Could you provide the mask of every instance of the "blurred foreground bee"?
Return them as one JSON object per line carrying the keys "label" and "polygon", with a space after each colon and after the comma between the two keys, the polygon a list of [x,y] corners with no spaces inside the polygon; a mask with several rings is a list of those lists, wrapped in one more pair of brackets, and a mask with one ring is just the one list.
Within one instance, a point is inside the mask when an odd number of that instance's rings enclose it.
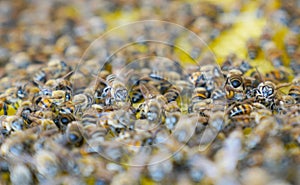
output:
{"label": "blurred foreground bee", "polygon": [[18,116],[2,116],[0,121],[1,125],[1,134],[5,136],[9,135],[11,132],[16,131],[20,131],[24,129],[25,129],[26,126],[22,118]]}
{"label": "blurred foreground bee", "polygon": [[67,141],[71,144],[78,147],[78,146],[82,145],[84,141],[84,137],[83,134],[84,130],[81,124],[80,124],[76,122],[71,122],[73,123],[68,124],[66,131],[66,133]]}
{"label": "blurred foreground bee", "polygon": [[10,179],[12,184],[19,184],[28,185],[33,184],[34,179],[31,171],[27,165],[20,163],[16,164],[14,164],[10,166],[9,170],[10,172]]}
{"label": "blurred foreground bee", "polygon": [[44,150],[38,150],[34,157],[35,159],[35,165],[37,168],[38,173],[43,176],[41,178],[49,179],[54,177],[61,171],[60,162],[57,156],[53,152],[44,149]]}

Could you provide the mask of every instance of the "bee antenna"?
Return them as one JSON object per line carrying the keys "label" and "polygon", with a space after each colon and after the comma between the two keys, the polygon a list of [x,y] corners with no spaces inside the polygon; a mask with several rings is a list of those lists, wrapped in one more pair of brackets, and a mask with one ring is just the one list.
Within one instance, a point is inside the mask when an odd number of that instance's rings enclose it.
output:
{"label": "bee antenna", "polygon": [[264,82],[265,82],[265,80],[262,76],[257,67],[256,65],[255,68],[258,74],[261,81]]}
{"label": "bee antenna", "polygon": [[69,72],[62,77],[62,79],[65,79],[70,77],[74,72],[74,70],[73,70]]}
{"label": "bee antenna", "polygon": [[287,87],[292,85],[292,83],[283,83],[281,84],[277,86],[276,85],[276,90],[282,88]]}

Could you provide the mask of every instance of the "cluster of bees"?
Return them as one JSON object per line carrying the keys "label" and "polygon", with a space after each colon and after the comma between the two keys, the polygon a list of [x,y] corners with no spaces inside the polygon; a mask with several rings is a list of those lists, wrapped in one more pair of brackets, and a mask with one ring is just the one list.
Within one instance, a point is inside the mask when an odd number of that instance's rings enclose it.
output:
{"label": "cluster of bees", "polygon": [[[209,43],[234,24],[232,17],[236,16],[243,7],[242,1],[229,8],[232,12],[221,6],[205,2],[199,4],[163,1],[155,3],[132,1],[125,5],[123,1],[106,1],[95,7],[90,1],[93,12],[88,14],[80,2],[73,2],[78,7],[77,12],[60,1],[47,3],[37,9],[28,1],[2,1],[2,7],[8,7],[7,11],[0,8],[0,16],[6,29],[1,31],[0,66],[5,64],[4,71],[0,69],[0,184],[196,184],[300,184],[300,110],[299,19],[292,2],[283,3],[279,12],[268,12],[271,8],[264,2],[257,11],[258,16],[268,16],[290,28],[283,41],[284,48],[280,48],[275,40],[274,25],[267,25],[258,39],[251,38],[245,44],[248,58],[242,59],[232,53],[217,66],[213,55],[205,55],[205,46],[202,42]],[[176,43],[179,37],[188,33],[167,24],[146,23],[142,26],[130,25],[127,33],[129,38],[120,38],[112,33],[96,42],[86,51],[87,45],[107,29],[107,23],[95,14],[124,8],[124,10],[138,8],[143,9],[143,19],[155,17],[182,25],[191,30],[201,38],[202,43],[190,36],[185,38],[192,48],[186,52],[195,63],[191,64],[176,56]],[[138,43],[112,54],[112,52],[128,42],[137,41]],[[50,12],[48,17],[33,17],[35,11],[39,16],[41,11]],[[52,20],[55,24],[43,25],[43,18]],[[266,58],[266,62],[256,65],[255,59]],[[144,41],[143,40],[168,41],[168,44]],[[78,12],[85,15],[88,21],[79,19]],[[263,65],[272,66],[271,70],[261,70]],[[25,37],[16,37],[19,33],[15,26],[19,28]],[[166,9],[165,15],[158,12],[159,8]],[[43,26],[36,25],[32,30],[32,22],[37,22]]]}
{"label": "cluster of bees", "polygon": [[[296,183],[298,173],[295,169],[299,163],[300,128],[299,123],[300,80],[298,75],[289,83],[278,83],[271,78],[266,80],[268,75],[261,74],[257,69],[248,76],[244,74],[253,67],[245,61],[236,66],[225,63],[220,67],[211,64],[195,67],[189,72],[184,71],[176,61],[170,68],[169,61],[157,60],[146,60],[140,69],[130,70],[122,76],[112,73],[105,69],[101,70],[85,88],[75,85],[80,81],[75,81],[77,73],[63,61],[51,60],[46,67],[36,73],[30,82],[17,84],[1,94],[1,171],[9,171],[12,184],[53,183],[92,183],[133,184],[143,180],[170,183],[180,182],[191,183],[223,183],[225,177],[233,175],[234,168],[261,170],[253,167],[263,166],[269,171],[276,166],[281,168],[269,175],[278,175],[291,168],[295,171],[283,178]],[[155,71],[147,64],[156,62],[169,67],[167,71]],[[284,87],[289,87],[286,94],[279,90]],[[269,150],[277,154],[262,156]],[[215,168],[216,174],[210,174],[209,168]],[[213,163],[208,168],[205,163]],[[216,158],[214,162],[208,158]],[[243,69],[248,66],[248,70]]]}

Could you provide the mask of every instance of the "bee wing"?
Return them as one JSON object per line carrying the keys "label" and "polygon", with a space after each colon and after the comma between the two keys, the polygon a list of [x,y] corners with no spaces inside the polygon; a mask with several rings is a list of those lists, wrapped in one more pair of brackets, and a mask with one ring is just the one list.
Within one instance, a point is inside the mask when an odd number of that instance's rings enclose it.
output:
{"label": "bee wing", "polygon": [[140,86],[140,89],[144,97],[144,99],[149,100],[147,99],[151,99],[153,98],[159,94],[160,94],[155,87],[149,84],[146,84],[142,83],[138,86]]}

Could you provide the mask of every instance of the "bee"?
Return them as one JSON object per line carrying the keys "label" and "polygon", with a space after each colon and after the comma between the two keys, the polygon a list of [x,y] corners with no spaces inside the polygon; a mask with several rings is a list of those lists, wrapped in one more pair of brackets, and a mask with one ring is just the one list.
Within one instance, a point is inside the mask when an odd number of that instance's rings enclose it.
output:
{"label": "bee", "polygon": [[138,103],[142,101],[143,99],[143,95],[141,91],[139,86],[134,86],[131,90],[131,102],[134,103]]}
{"label": "bee", "polygon": [[229,71],[225,84],[226,98],[230,100],[236,100],[241,101],[245,98],[244,95],[244,81],[242,75],[243,75],[241,71],[239,70],[233,69]]}
{"label": "bee", "polygon": [[221,71],[218,68],[218,67],[211,65],[204,65],[206,66],[202,66],[199,71],[192,73],[189,77],[189,81],[193,83],[195,87],[205,87],[208,91],[212,91],[214,87],[215,83],[217,86],[219,82],[219,80],[216,80],[222,77]]}
{"label": "bee", "polygon": [[256,82],[254,78],[250,77],[244,77],[244,82],[243,80],[244,84],[246,98],[250,98],[254,97],[255,91],[253,90],[257,87],[258,83],[256,86],[255,82]]}
{"label": "bee", "polygon": [[53,121],[54,121],[55,125],[61,130],[65,130],[68,124],[72,122],[73,121],[75,121],[75,117],[73,115],[68,109],[60,109],[57,116],[55,117]]}
{"label": "bee", "polygon": [[268,43],[267,43],[265,47],[264,45],[264,52],[267,59],[272,62],[272,63],[276,68],[282,66],[283,64],[283,59],[282,61],[283,54],[281,50],[277,48],[275,44],[272,42]]}
{"label": "bee", "polygon": [[251,60],[253,60],[257,57],[260,50],[260,49],[259,45],[255,39],[251,38],[246,42],[247,52],[248,50],[248,55]]}
{"label": "bee", "polygon": [[85,132],[87,136],[88,142],[93,141],[104,141],[104,137],[107,135],[108,131],[109,130],[103,127],[101,127],[95,124],[91,124],[89,125],[85,125],[84,128],[84,132]]}
{"label": "bee", "polygon": [[278,102],[277,101],[278,89],[290,85],[288,84],[283,84],[276,86],[273,82],[269,81],[265,81],[265,82],[260,83],[256,89],[255,90],[255,99],[260,103],[273,110]]}
{"label": "bee", "polygon": [[250,104],[244,103],[246,104],[242,104],[234,106],[230,109],[228,113],[229,113],[229,117],[232,118],[237,117],[235,116],[246,115],[250,115],[251,111],[253,110],[253,106]]}
{"label": "bee", "polygon": [[141,118],[145,118],[149,120],[150,121],[157,123],[160,123],[162,119],[162,115],[163,111],[162,105],[159,99],[151,99],[149,100],[148,100],[139,107],[138,110],[142,109],[141,116]]}
{"label": "bee", "polygon": [[11,132],[17,131],[21,131],[25,129],[26,127],[26,126],[22,118],[18,116],[5,116],[1,118],[1,130],[2,134],[7,135]]}
{"label": "bee", "polygon": [[113,136],[117,136],[124,135],[126,130],[130,128],[131,126],[131,122],[135,119],[131,113],[130,115],[130,112],[123,110],[116,110],[111,112],[110,112],[108,116],[107,125],[109,129]]}
{"label": "bee", "polygon": [[192,103],[201,101],[202,100],[207,99],[209,97],[209,93],[205,88],[201,87],[198,87],[194,89],[193,94],[191,100]]}
{"label": "bee", "polygon": [[10,159],[18,160],[19,159],[24,160],[28,160],[27,156],[31,156],[34,152],[32,145],[36,142],[37,138],[37,134],[34,134],[35,130],[26,130],[22,132],[15,132],[11,134],[11,137],[7,138],[1,146],[1,155],[9,158]]}
{"label": "bee", "polygon": [[52,152],[48,150],[43,149],[38,151],[37,151],[34,157],[35,159],[35,165],[37,169],[37,171],[42,177],[47,179],[52,178],[59,174],[61,170],[60,163],[60,162],[57,156]]}
{"label": "bee", "polygon": [[[72,92],[73,88],[72,90],[72,85],[70,81],[63,78],[67,77],[65,76],[66,77],[55,79],[50,79],[45,83],[44,88],[50,89],[53,90],[61,90],[65,91]],[[70,75],[74,72],[72,71],[71,73],[70,73],[66,75]]]}
{"label": "bee", "polygon": [[145,81],[149,81],[147,82],[151,84],[155,87],[156,87],[161,94],[165,94],[169,89],[172,89],[173,84],[171,84],[171,82],[166,78],[168,78],[166,75],[166,77],[159,75],[161,74],[157,74],[153,72],[149,74],[149,79],[147,78],[142,78],[142,82]]}
{"label": "bee", "polygon": [[277,68],[276,69],[269,72],[265,74],[265,80],[271,81],[276,84],[285,82],[288,82],[289,78],[288,79],[289,75],[289,72],[282,66]]}
{"label": "bee", "polygon": [[55,90],[54,92],[53,90],[50,98],[51,102],[57,106],[61,106],[66,102],[70,101],[71,99],[71,94],[69,92],[61,90]]}
{"label": "bee", "polygon": [[74,114],[76,115],[81,114],[87,110],[87,109],[91,107],[94,102],[93,96],[89,93],[81,93],[83,94],[78,94],[73,97],[72,102],[74,104],[75,108]]}
{"label": "bee", "polygon": [[47,67],[51,72],[51,74],[52,78],[57,79],[55,78],[59,78],[71,71],[71,67],[66,64],[65,62],[58,59],[53,59],[49,61]]}
{"label": "bee", "polygon": [[112,75],[108,75],[106,78],[107,83],[109,84],[111,88],[110,88],[112,96],[113,96],[114,100],[118,102],[121,101],[125,102],[128,96],[128,91],[124,83],[121,82],[115,75],[111,74]]}
{"label": "bee", "polygon": [[[170,155],[169,153],[165,152],[166,153],[161,152],[157,154],[150,157],[149,162],[149,163],[153,165],[148,165],[147,168],[150,178],[154,180],[156,182],[160,182],[168,176],[172,171],[173,165],[170,159],[165,156]],[[162,161],[161,161],[161,158],[162,159],[167,159]],[[162,162],[158,162],[160,163],[157,162],[160,161]]]}
{"label": "bee", "polygon": [[83,135],[84,130],[81,124],[80,124],[76,122],[73,122],[67,125],[66,133],[67,141],[71,144],[78,147],[82,145],[84,141],[84,133]]}
{"label": "bee", "polygon": [[165,122],[164,122],[166,127],[169,131],[173,131],[180,118],[181,114],[180,112],[165,112]]}
{"label": "bee", "polygon": [[47,75],[46,71],[42,69],[43,70],[40,70],[33,75],[33,82],[36,84],[43,84],[49,79],[49,75]]}
{"label": "bee", "polygon": [[35,98],[34,96],[33,103],[34,101],[34,106],[39,110],[54,110],[55,106],[52,102],[50,98],[45,96],[36,96]]}
{"label": "bee", "polygon": [[4,100],[3,102],[0,97],[0,115],[13,115],[17,112],[17,108],[18,109],[20,105],[19,101],[18,101],[14,103],[8,103],[8,102]]}
{"label": "bee", "polygon": [[100,113],[94,108],[92,107],[87,109],[83,112],[83,113],[81,117],[81,121],[83,126],[92,125],[96,125],[99,120]]}
{"label": "bee", "polygon": [[180,92],[179,88],[174,85],[172,85],[163,95],[167,100],[168,103],[174,101],[176,101],[179,96],[180,96]]}
{"label": "bee", "polygon": [[300,84],[297,84],[297,80],[296,82],[297,79],[293,80],[291,88],[289,90],[288,95],[294,98],[298,104],[300,101]]}
{"label": "bee", "polygon": [[21,184],[28,185],[33,184],[33,177],[32,173],[29,168],[29,167],[24,164],[20,163],[18,163],[16,164],[10,165],[9,169],[10,173],[10,180],[12,184]]}
{"label": "bee", "polygon": [[286,51],[289,57],[293,56],[297,49],[299,45],[299,39],[298,35],[292,32],[288,33],[285,37],[284,42]]}

